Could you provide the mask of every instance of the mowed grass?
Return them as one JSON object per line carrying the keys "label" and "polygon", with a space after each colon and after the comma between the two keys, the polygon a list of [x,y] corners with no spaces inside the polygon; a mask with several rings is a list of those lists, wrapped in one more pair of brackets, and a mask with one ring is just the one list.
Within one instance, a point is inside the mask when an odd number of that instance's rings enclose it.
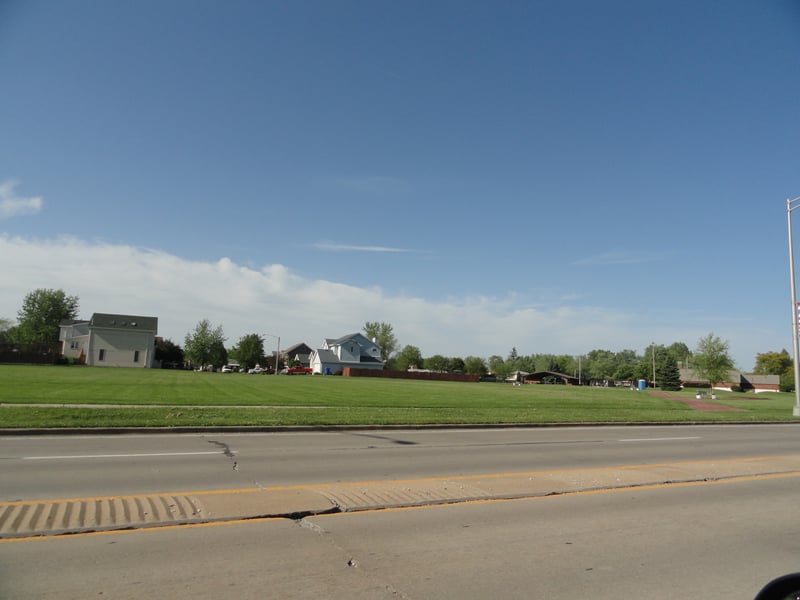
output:
{"label": "mowed grass", "polygon": [[[42,366],[0,366],[0,428],[65,427],[289,426],[553,423],[710,422],[792,421],[793,394],[748,394],[720,392],[716,405],[737,409],[725,411],[697,411],[680,401],[625,389],[544,385],[511,386],[506,384],[435,382],[364,378],[199,373],[184,371]],[[695,397],[692,389],[674,394],[689,399]]]}

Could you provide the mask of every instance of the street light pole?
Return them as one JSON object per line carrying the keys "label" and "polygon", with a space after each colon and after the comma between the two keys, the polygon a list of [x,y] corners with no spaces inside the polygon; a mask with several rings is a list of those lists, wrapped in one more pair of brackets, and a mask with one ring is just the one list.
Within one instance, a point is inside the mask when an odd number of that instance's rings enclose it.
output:
{"label": "street light pole", "polygon": [[790,287],[791,299],[792,321],[793,362],[795,393],[795,404],[793,410],[793,416],[800,417],[800,349],[799,336],[798,307],[796,297],[794,258],[792,228],[792,211],[800,205],[800,197],[792,199],[787,199],[788,245],[789,251]]}
{"label": "street light pole", "polygon": [[653,375],[653,388],[657,387],[656,386],[656,376],[655,355],[655,342],[653,342],[652,345],[652,353]]}
{"label": "street light pole", "polygon": [[266,333],[261,334],[263,335],[273,337],[277,339],[277,348],[275,360],[275,375],[279,374],[280,349],[280,336],[274,334]]}

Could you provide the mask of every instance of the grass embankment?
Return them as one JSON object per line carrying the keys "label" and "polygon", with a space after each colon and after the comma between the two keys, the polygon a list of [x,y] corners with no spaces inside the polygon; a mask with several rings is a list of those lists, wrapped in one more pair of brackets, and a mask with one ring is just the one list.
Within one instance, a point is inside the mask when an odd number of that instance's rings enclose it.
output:
{"label": "grass embankment", "polygon": [[[0,428],[79,427],[344,425],[530,423],[792,421],[793,396],[786,394],[749,394],[718,392],[717,404],[738,409],[731,411],[696,411],[682,402],[626,389],[530,385],[515,387],[505,384],[437,382],[313,376],[280,376],[184,372],[178,371],[74,367],[0,366]],[[695,395],[691,390],[674,394],[689,399]],[[57,404],[61,406],[12,406],[16,404]]]}

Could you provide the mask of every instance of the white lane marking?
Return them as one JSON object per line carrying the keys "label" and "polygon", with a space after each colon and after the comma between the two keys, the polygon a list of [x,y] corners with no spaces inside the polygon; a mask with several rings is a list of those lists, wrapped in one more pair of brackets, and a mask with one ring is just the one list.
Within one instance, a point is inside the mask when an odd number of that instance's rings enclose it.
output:
{"label": "white lane marking", "polygon": [[640,442],[663,441],[677,441],[692,440],[701,439],[701,436],[688,436],[686,437],[673,437],[651,438],[637,438],[623,439],[617,440],[620,442]]}
{"label": "white lane marking", "polygon": [[[199,451],[197,452],[173,452],[151,453],[108,454],[96,455],[66,455],[44,456],[33,456],[21,457],[21,460],[48,460],[71,459],[115,458],[161,457],[180,456],[205,455],[210,455],[225,454],[225,451]],[[236,452],[229,452],[232,454],[236,454]]]}

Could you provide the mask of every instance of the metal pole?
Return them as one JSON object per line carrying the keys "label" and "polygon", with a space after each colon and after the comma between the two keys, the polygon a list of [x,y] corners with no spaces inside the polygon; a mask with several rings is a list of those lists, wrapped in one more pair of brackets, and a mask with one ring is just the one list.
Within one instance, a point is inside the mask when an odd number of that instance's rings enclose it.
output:
{"label": "metal pole", "polygon": [[267,336],[272,337],[277,339],[277,349],[275,359],[275,375],[278,375],[279,370],[280,344],[280,336],[274,334],[268,333],[262,333],[263,336]]}
{"label": "metal pole", "polygon": [[652,345],[652,352],[653,374],[653,388],[657,387],[656,386],[656,377],[655,356],[655,342],[653,342]]}
{"label": "metal pole", "polygon": [[792,317],[793,362],[795,391],[795,404],[793,410],[793,416],[800,417],[800,346],[798,339],[799,335],[798,328],[798,313],[796,295],[794,258],[792,230],[792,210],[797,207],[791,205],[799,200],[800,197],[793,199],[787,199],[787,213],[788,235],[789,259],[791,303]]}

